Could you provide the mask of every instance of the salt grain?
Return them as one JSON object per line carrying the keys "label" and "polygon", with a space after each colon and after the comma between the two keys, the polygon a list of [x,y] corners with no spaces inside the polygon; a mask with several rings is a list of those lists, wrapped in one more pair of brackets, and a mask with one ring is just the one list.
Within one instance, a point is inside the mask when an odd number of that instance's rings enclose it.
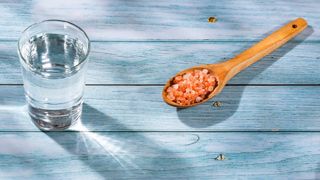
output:
{"label": "salt grain", "polygon": [[196,97],[196,102],[199,102],[203,99],[201,97]]}
{"label": "salt grain", "polygon": [[208,71],[207,69],[203,69],[202,71],[205,75],[206,73],[207,75]]}
{"label": "salt grain", "polygon": [[188,105],[201,102],[202,101],[212,92],[217,85],[216,79],[215,76],[210,73],[208,69],[203,69],[201,70],[197,69],[179,76],[176,76],[173,81],[170,87],[167,88],[166,92],[168,93],[167,96],[169,99],[181,105]]}

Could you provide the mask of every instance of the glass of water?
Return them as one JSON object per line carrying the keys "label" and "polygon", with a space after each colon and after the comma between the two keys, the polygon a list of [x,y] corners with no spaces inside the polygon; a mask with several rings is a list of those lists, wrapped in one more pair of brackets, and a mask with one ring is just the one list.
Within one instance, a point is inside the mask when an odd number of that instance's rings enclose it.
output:
{"label": "glass of water", "polygon": [[18,52],[22,66],[22,70],[25,94],[28,105],[28,111],[31,118],[35,125],[42,130],[48,131],[51,130],[63,130],[69,127],[73,124],[80,118],[82,110],[83,92],[85,84],[84,80],[84,76],[90,48],[90,40],[84,31],[79,27],[69,22],[60,20],[47,20],[29,26],[22,34],[18,42]]}

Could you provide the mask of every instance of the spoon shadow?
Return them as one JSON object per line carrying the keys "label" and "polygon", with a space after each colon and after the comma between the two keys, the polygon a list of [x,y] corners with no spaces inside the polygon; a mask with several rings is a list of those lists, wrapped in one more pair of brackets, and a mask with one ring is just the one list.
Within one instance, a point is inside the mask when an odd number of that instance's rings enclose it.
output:
{"label": "spoon shadow", "polygon": [[[305,41],[314,31],[312,26],[308,26],[304,31],[287,43],[269,55],[265,57],[261,60],[257,62],[250,67],[236,75],[234,79],[241,79],[241,84],[227,84],[224,88],[221,93],[216,96],[212,99],[205,103],[191,108],[177,108],[177,114],[181,122],[190,127],[195,128],[204,128],[209,127],[213,125],[218,124],[232,117],[236,112],[239,106],[240,101],[243,93],[247,85],[249,85],[250,81],[260,74],[268,68],[274,63],[279,60],[289,52],[297,46]],[[215,102],[221,102],[221,107],[214,107],[213,104]],[[248,47],[240,49],[239,51],[234,53],[236,54],[240,53]],[[265,34],[267,35],[274,31],[273,30]],[[203,112],[200,115],[199,112]],[[295,39],[300,39],[296,41]]]}

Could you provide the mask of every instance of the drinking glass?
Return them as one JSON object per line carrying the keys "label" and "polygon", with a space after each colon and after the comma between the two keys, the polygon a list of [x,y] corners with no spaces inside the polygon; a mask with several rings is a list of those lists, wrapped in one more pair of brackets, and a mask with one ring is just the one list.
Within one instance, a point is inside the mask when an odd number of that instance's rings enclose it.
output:
{"label": "drinking glass", "polygon": [[23,31],[18,43],[18,52],[22,69],[23,80],[26,99],[28,106],[28,111],[31,118],[35,125],[42,130],[63,130],[71,126],[81,117],[83,97],[83,93],[85,84],[84,79],[90,48],[90,41],[87,35],[81,28],[74,24],[63,20],[47,20],[33,24]]}

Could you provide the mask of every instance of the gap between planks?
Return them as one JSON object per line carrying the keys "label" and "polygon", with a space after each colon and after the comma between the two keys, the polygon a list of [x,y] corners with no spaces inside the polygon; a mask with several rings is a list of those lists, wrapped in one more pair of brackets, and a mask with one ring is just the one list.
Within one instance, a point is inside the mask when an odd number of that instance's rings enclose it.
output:
{"label": "gap between planks", "polygon": [[[266,87],[275,86],[294,86],[308,86],[306,87],[312,86],[316,86],[316,87],[320,86],[320,84],[228,84],[225,86],[252,86],[250,87],[259,86],[257,87],[264,86],[268,86]],[[137,86],[156,87],[160,86],[164,86],[166,84],[86,84],[86,86],[133,86],[131,87]],[[23,84],[0,84],[0,86],[23,86]]]}
{"label": "gap between planks", "polygon": [[124,131],[120,130],[116,131],[108,130],[104,131],[102,130],[82,131],[64,130],[66,131],[48,131],[44,132],[39,130],[12,130],[14,131],[8,130],[0,130],[0,133],[9,133],[7,132],[14,133],[45,133],[49,132],[58,133],[72,133],[91,132],[95,132],[100,133],[98,132],[113,133],[275,133],[273,134],[280,133],[320,133],[320,130],[281,130],[275,129],[273,130],[202,130],[204,131],[198,130],[187,130],[189,131],[184,130],[178,131],[180,130],[175,131],[171,130],[167,131],[161,130],[163,131],[158,131],[140,130]]}
{"label": "gap between planks", "polygon": [[[90,40],[91,43],[118,43],[116,42],[123,43],[162,43],[160,42],[167,43],[176,43],[183,42],[198,43],[196,42],[203,43],[209,42],[218,43],[234,43],[249,42],[256,43],[261,41],[263,39],[251,40],[240,40],[222,39],[218,40],[206,39],[194,39],[190,40],[184,39],[178,40],[180,39],[144,39],[141,40]],[[289,42],[296,43],[302,43],[300,42],[307,43],[316,43],[314,44],[320,43],[320,40],[292,40]],[[0,42],[18,42],[18,39],[0,39]]]}

